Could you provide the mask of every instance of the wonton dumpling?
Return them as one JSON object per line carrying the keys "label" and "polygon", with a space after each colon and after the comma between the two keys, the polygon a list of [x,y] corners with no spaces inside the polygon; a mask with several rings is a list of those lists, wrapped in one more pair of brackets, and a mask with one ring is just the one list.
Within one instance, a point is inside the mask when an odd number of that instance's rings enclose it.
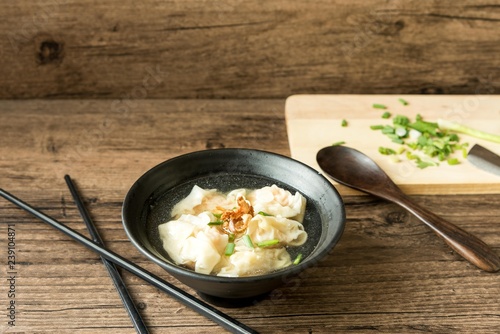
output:
{"label": "wonton dumpling", "polygon": [[174,262],[188,266],[192,268],[197,272],[206,274],[210,274],[221,258],[221,253],[223,252],[228,240],[227,235],[218,233],[215,229],[211,229],[207,224],[211,221],[213,217],[207,213],[203,213],[197,216],[191,215],[183,215],[177,220],[173,220],[158,226],[164,249],[165,249]]}
{"label": "wonton dumpling", "polygon": [[246,198],[247,190],[243,188],[239,188],[241,189],[237,189],[233,190],[227,194],[227,197],[228,201],[236,202],[238,197],[242,196]]}
{"label": "wonton dumpling", "polygon": [[196,185],[192,189],[189,195],[174,206],[171,213],[172,217],[177,219],[183,214],[188,214],[197,215],[205,211],[209,211],[214,209],[217,205],[225,207],[227,201],[225,197],[214,189],[206,190]]}
{"label": "wonton dumpling", "polygon": [[261,188],[254,191],[249,194],[248,197],[252,204],[256,213],[261,211],[274,216],[280,216],[297,220],[297,221],[302,222],[304,215],[306,203],[306,199],[301,194],[297,192],[293,196],[290,192],[275,185],[274,185]]}
{"label": "wonton dumpling", "polygon": [[291,260],[289,255],[285,248],[259,249],[261,248],[247,249],[240,249],[226,259],[226,266],[222,267],[217,275],[220,276],[236,277],[258,275],[256,274],[266,273],[283,268],[287,266],[291,265]]}
{"label": "wonton dumpling", "polygon": [[307,235],[302,224],[297,221],[278,216],[277,217],[271,216],[263,216],[258,214],[250,220],[247,229],[247,233],[254,242],[260,242],[274,239],[278,239],[282,244],[293,246],[298,246],[303,244],[307,240]]}

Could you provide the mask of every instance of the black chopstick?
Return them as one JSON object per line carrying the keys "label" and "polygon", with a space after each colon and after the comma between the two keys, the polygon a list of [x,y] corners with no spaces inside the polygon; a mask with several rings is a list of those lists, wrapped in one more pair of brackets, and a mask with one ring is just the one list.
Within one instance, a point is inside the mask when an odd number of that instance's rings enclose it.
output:
{"label": "black chopstick", "polygon": [[182,303],[208,318],[212,320],[233,333],[249,334],[254,333],[259,333],[254,330],[208,304],[200,300],[179,288],[165,281],[132,262],[109,250],[101,246],[77,232],[45,214],[39,211],[2,189],[0,189],[0,195],[12,203],[60,231],[119,266],[149,283],[173,297]]}
{"label": "black chopstick", "polygon": [[[115,265],[101,256],[102,261],[108,272],[110,277],[111,278],[129,315],[134,327],[139,334],[147,334],[149,332],[143,320],[132,299],[124,282]],[[100,236],[98,231],[91,218],[89,213],[82,200],[74,183],[69,175],[65,175],[64,179],[66,182],[82,218],[85,223],[90,235],[96,244],[104,246],[103,240]]]}

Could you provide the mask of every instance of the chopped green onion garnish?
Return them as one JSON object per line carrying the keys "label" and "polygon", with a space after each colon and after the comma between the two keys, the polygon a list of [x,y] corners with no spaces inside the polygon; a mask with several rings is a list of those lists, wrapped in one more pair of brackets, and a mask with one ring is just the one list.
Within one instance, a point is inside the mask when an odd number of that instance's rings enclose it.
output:
{"label": "chopped green onion garnish", "polygon": [[295,265],[299,264],[302,258],[302,254],[300,253],[299,253],[293,262],[294,266]]}
{"label": "chopped green onion garnish", "polygon": [[387,106],[386,106],[382,104],[373,104],[372,107],[376,109],[387,109]]}
{"label": "chopped green onion garnish", "polygon": [[459,140],[459,138],[457,134],[453,133],[454,134],[450,134],[449,138],[449,142],[450,141],[458,142]]}
{"label": "chopped green onion garnish", "polygon": [[275,245],[279,243],[279,240],[277,239],[270,239],[272,240],[268,240],[256,243],[257,246],[260,247],[266,247]]}
{"label": "chopped green onion garnish", "polygon": [[462,148],[462,154],[463,158],[467,158],[468,153],[466,148]]}
{"label": "chopped green onion garnish", "polygon": [[393,119],[393,123],[394,125],[407,126],[410,122],[409,118],[405,116],[401,115],[396,115]]}
{"label": "chopped green onion garnish", "polygon": [[383,127],[381,131],[382,131],[383,134],[391,134],[395,132],[395,129],[391,126],[387,125]]}
{"label": "chopped green onion garnish", "polygon": [[248,247],[250,248],[254,248],[253,242],[252,241],[249,235],[245,234],[243,237],[243,240]]}
{"label": "chopped green onion garnish", "polygon": [[379,147],[378,150],[381,154],[386,155],[396,154],[396,151],[392,150],[394,149],[383,147]]}
{"label": "chopped green onion garnish", "polygon": [[437,132],[438,127],[437,123],[427,122],[421,120],[407,125],[409,126],[409,127],[421,132],[422,133],[428,133],[432,135],[437,136]]}
{"label": "chopped green onion garnish", "polygon": [[390,133],[386,134],[388,138],[392,139],[390,140],[395,139],[399,139],[399,136],[397,134],[393,133]]}
{"label": "chopped green onion garnish", "polygon": [[409,103],[405,100],[401,98],[398,99],[398,100],[401,104],[405,106],[409,105]]}
{"label": "chopped green onion garnish", "polygon": [[226,247],[225,250],[225,255],[228,256],[232,255],[234,252],[235,244],[233,242],[229,242]]}
{"label": "chopped green onion garnish", "polygon": [[208,225],[210,226],[214,226],[221,225],[225,222],[219,220],[217,221],[209,222]]}
{"label": "chopped green onion garnish", "polygon": [[386,112],[383,113],[381,117],[384,119],[387,119],[391,117],[391,113],[386,111]]}
{"label": "chopped green onion garnish", "polygon": [[445,145],[444,141],[440,139],[434,139],[436,140],[432,141],[432,145],[433,145],[439,149],[442,150],[444,149]]}
{"label": "chopped green onion garnish", "polygon": [[412,152],[407,151],[406,154],[407,159],[412,160],[414,160],[418,162],[420,159],[419,157],[411,153]]}
{"label": "chopped green onion garnish", "polygon": [[340,142],[336,142],[331,145],[333,146],[337,146],[346,144],[345,143],[345,141],[338,141]]}
{"label": "chopped green onion garnish", "polygon": [[341,126],[343,127],[347,127],[348,123],[347,120],[343,119],[341,122]]}
{"label": "chopped green onion garnish", "polygon": [[235,234],[234,233],[230,233],[228,236],[228,242],[234,242],[235,238]]}
{"label": "chopped green onion garnish", "polygon": [[262,211],[259,211],[258,214],[264,216],[272,216],[272,215]]}
{"label": "chopped green onion garnish", "polygon": [[216,218],[221,218],[222,214],[212,213]]}
{"label": "chopped green onion garnish", "polygon": [[395,127],[395,133],[398,137],[402,137],[401,138],[406,136],[408,132],[404,127],[398,125],[398,126]]}
{"label": "chopped green onion garnish", "polygon": [[[406,151],[406,156],[408,160],[413,160],[418,168],[425,168],[429,166],[439,166],[439,161],[446,161],[451,165],[460,164],[459,160],[449,156],[460,149],[465,159],[467,155],[466,147],[468,147],[468,143],[459,143],[460,139],[456,133],[450,133],[447,131],[463,132],[472,135],[478,133],[473,129],[473,134],[468,132],[470,128],[465,128],[455,123],[441,120],[437,122],[430,122],[424,121],[421,115],[417,114],[415,122],[411,122],[407,116],[401,115],[397,115],[392,118],[393,125],[374,125],[369,128],[376,130],[380,130],[384,134],[393,142],[401,145],[397,151],[384,147],[379,147],[379,153],[386,155],[390,155],[390,160],[397,161],[397,156],[404,152],[406,148],[423,153],[416,155]],[[487,134],[483,139],[496,140],[496,135]],[[480,132],[478,136],[486,135]],[[390,114],[385,111],[384,115]],[[425,155],[431,159],[424,158]]]}
{"label": "chopped green onion garnish", "polygon": [[420,161],[417,162],[417,167],[423,169],[429,166],[435,166],[439,164],[433,162],[425,161],[420,160]]}
{"label": "chopped green onion garnish", "polygon": [[390,162],[395,163],[397,163],[401,161],[396,155],[390,155],[389,158]]}

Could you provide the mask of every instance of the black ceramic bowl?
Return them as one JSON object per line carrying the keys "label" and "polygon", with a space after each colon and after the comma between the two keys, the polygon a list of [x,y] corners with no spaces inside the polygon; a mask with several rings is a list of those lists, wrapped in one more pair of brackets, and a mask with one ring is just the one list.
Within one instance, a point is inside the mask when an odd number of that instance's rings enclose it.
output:
{"label": "black ceramic bowl", "polygon": [[[247,149],[218,149],[189,153],[166,161],[149,170],[134,183],[125,198],[122,210],[122,218],[125,231],[132,242],[142,253],[180,281],[196,290],[201,296],[228,299],[253,298],[265,294],[278,287],[306,268],[313,266],[331,250],[340,239],[345,225],[345,212],[341,197],[329,181],[315,170],[304,164],[290,158],[269,152]],[[292,192],[298,191],[307,198],[306,214],[303,224],[308,236],[306,243],[299,247],[289,249],[292,259],[300,252],[303,256],[301,263],[264,275],[248,277],[220,277],[212,275],[201,274],[174,263],[163,249],[157,226],[169,220],[172,206],[188,195],[194,185],[204,188],[217,189],[224,192],[239,188],[258,188],[272,185],[273,183]]]}

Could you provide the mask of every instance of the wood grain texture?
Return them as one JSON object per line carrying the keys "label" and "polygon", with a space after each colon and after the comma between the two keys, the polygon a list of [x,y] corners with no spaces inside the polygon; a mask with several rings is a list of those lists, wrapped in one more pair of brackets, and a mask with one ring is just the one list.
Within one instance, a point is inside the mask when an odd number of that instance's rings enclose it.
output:
{"label": "wood grain texture", "polygon": [[[112,100],[60,101],[0,101],[0,186],[44,212],[86,235],[87,231],[62,177],[69,173],[78,185],[107,247],[171,282],[194,293],[142,256],[129,242],[122,228],[120,218],[121,204],[127,190],[142,173],[159,162],[180,154],[213,147],[252,147],[289,155],[284,116],[284,100],[214,101],[133,101],[136,105],[125,113],[109,112]],[[367,196],[345,196],[347,225],[339,245],[319,265],[310,268],[254,305],[244,308],[219,308],[262,333],[498,333],[500,329],[500,288],[497,274],[484,273],[457,256],[426,227],[399,207]],[[9,329],[5,318],[7,304],[5,263],[1,264],[0,333],[52,333],[75,334],[100,333],[134,333],[127,315],[98,256],[3,200],[0,204],[0,257],[6,258],[7,223],[15,223],[17,258],[17,326]],[[479,237],[500,253],[500,194],[485,195],[412,196],[417,202]],[[220,333],[222,329],[127,272],[124,278],[152,333]]]}
{"label": "wood grain texture", "polygon": [[409,93],[486,94],[498,93],[500,87],[499,56],[500,2],[487,0],[406,1],[362,0],[310,1],[173,0],[165,1],[68,0],[22,1],[0,3],[0,98],[110,98],[114,99],[155,98],[282,98],[299,93]]}

